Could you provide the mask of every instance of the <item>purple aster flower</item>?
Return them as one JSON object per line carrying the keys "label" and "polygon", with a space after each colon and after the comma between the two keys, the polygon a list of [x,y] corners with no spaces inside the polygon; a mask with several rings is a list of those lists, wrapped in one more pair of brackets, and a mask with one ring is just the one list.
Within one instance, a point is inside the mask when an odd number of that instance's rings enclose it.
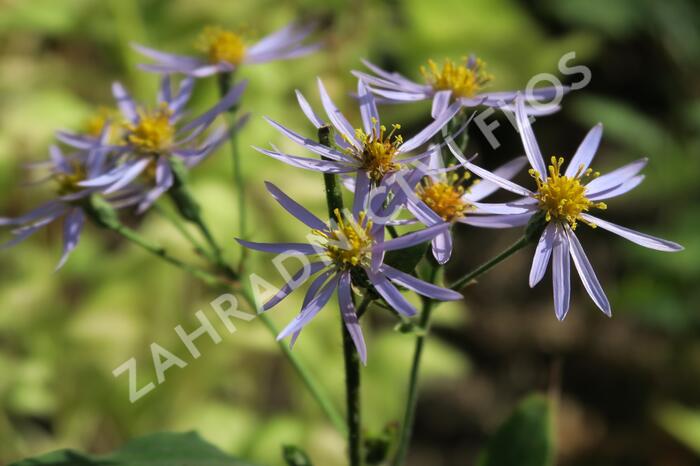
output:
{"label": "purple aster flower", "polygon": [[405,316],[413,316],[417,311],[397,289],[397,285],[433,299],[442,300],[455,300],[463,298],[459,293],[425,282],[383,263],[384,252],[403,249],[429,240],[446,229],[448,224],[437,225],[385,241],[384,236],[385,224],[371,219],[380,218],[397,207],[402,197],[397,196],[384,207],[375,205],[370,212],[363,210],[374,198],[368,193],[364,196],[356,196],[352,212],[335,211],[335,220],[328,223],[321,220],[270,183],[266,183],[268,191],[289,213],[312,229],[313,243],[258,243],[237,239],[241,245],[259,251],[275,253],[298,253],[309,257],[312,263],[298,271],[278,293],[262,306],[263,311],[270,309],[301,285],[302,277],[314,277],[307,292],[299,315],[278,335],[279,340],[291,335],[293,344],[301,331],[323,308],[337,289],[342,317],[363,362],[366,363],[367,351],[352,298],[354,287],[353,278],[362,273],[379,295],[398,313]]}
{"label": "purple aster flower", "polygon": [[[358,80],[358,92],[362,125],[362,129],[354,129],[332,101],[320,79],[317,80],[322,103],[328,118],[337,132],[335,142],[339,149],[330,148],[303,136],[268,118],[265,118],[272,126],[294,142],[327,160],[319,160],[282,153],[274,147],[270,150],[253,147],[258,151],[293,166],[328,173],[348,173],[357,174],[356,184],[362,193],[367,191],[371,183],[377,184],[388,174],[397,172],[407,164],[428,156],[428,151],[408,157],[402,157],[423,145],[457,114],[460,109],[460,104],[454,104],[445,109],[435,120],[410,139],[404,141],[401,135],[397,134],[400,125],[395,124],[390,131],[381,124],[374,97],[363,83]],[[301,109],[309,120],[318,128],[326,124],[313,110],[301,93],[297,90],[297,96]]]}
{"label": "purple aster flower", "polygon": [[[397,180],[406,192],[406,208],[415,216],[415,220],[425,225],[430,226],[446,222],[452,225],[456,222],[470,224],[473,215],[486,214],[520,214],[528,211],[525,207],[509,203],[485,203],[481,201],[499,189],[499,185],[483,180],[476,180],[468,186],[469,173],[457,174],[452,167],[444,168],[439,148],[433,148],[428,167],[418,167],[405,177],[397,176]],[[452,231],[448,229],[435,236],[432,241],[432,253],[439,264],[448,263],[452,253]],[[494,174],[505,179],[512,179],[527,163],[526,157],[519,157],[494,170]]]}
{"label": "purple aster flower", "polygon": [[171,156],[179,158],[190,168],[200,162],[226,140],[231,131],[237,129],[247,120],[247,116],[242,117],[232,130],[223,125],[216,128],[201,141],[199,137],[211,126],[217,116],[237,103],[246,86],[245,81],[232,88],[219,102],[206,112],[184,124],[180,122],[186,114],[185,109],[191,95],[194,81],[191,77],[182,80],[176,93],[172,94],[170,76],[164,76],[154,109],[149,109],[138,106],[124,87],[119,83],[113,83],[113,92],[123,119],[119,122],[120,136],[117,141],[110,144],[99,144],[94,136],[59,132],[58,137],[62,142],[82,150],[89,150],[99,146],[99,150],[107,152],[119,161],[108,173],[79,182],[82,187],[101,187],[106,194],[114,193],[135,182],[141,177],[142,196],[138,206],[139,213],[145,211],[174,184],[174,178],[170,161]]}
{"label": "purple aster flower", "polygon": [[[49,175],[43,181],[53,181],[56,185],[57,197],[26,214],[15,218],[6,218],[0,217],[0,226],[13,226],[12,234],[16,237],[0,246],[1,249],[11,247],[25,240],[44,227],[56,221],[63,220],[63,252],[56,269],[60,269],[66,262],[70,254],[78,244],[85,218],[81,203],[90,196],[101,191],[97,188],[85,188],[81,185],[81,181],[100,176],[108,168],[103,151],[95,150],[67,155],[63,154],[59,147],[53,145],[50,150]],[[112,195],[114,199],[122,202],[130,196],[126,191]],[[110,129],[104,128],[101,138],[105,138]]]}
{"label": "purple aster flower", "polygon": [[[486,63],[472,55],[460,64],[446,58],[441,68],[434,60],[429,60],[427,68],[422,66],[420,70],[426,83],[415,82],[399,73],[386,71],[366,60],[362,62],[373,74],[353,70],[353,74],[366,83],[372,92],[388,103],[400,103],[432,100],[432,114],[434,118],[441,114],[448,106],[450,102],[458,102],[465,107],[486,106],[499,108],[512,111],[517,91],[485,92],[484,88],[492,82],[493,76],[486,71]],[[549,101],[558,100],[570,89],[565,86],[533,89],[528,95],[529,100]],[[553,113],[559,110],[559,106],[553,103],[548,105],[540,104],[526,107],[526,112],[531,115],[544,115]]]}
{"label": "purple aster flower", "polygon": [[203,56],[198,57],[165,53],[136,44],[132,47],[147,57],[153,59],[156,63],[139,65],[142,70],[166,74],[179,73],[200,78],[220,73],[233,72],[239,65],[263,63],[276,60],[290,59],[303,56],[313,52],[319,48],[319,44],[305,45],[304,41],[315,28],[311,25],[302,25],[293,23],[253,44],[247,44],[244,37],[234,32],[218,27],[206,27],[196,44]]}
{"label": "purple aster flower", "polygon": [[602,134],[602,125],[598,124],[589,131],[563,173],[564,158],[551,157],[551,165],[546,166],[525,111],[523,99],[519,97],[516,101],[516,120],[527,157],[531,166],[530,173],[535,178],[537,189],[532,191],[477,166],[466,160],[452,141],[447,142],[450,148],[468,170],[508,191],[524,196],[520,202],[529,212],[514,214],[473,216],[469,224],[493,228],[504,228],[522,226],[528,223],[533,216],[539,213],[547,223],[537,245],[528,282],[532,288],[543,279],[550,258],[552,263],[555,312],[558,319],[564,319],[569,308],[570,296],[570,256],[588,294],[605,315],[611,316],[611,306],[581,245],[575,234],[578,220],[594,228],[599,227],[647,248],[668,252],[680,251],[684,248],[676,243],[631,230],[599,218],[589,212],[595,209],[603,210],[607,207],[602,201],[624,194],[639,185],[644,177],[638,174],[646,164],[648,159],[638,160],[601,176],[589,168],[600,142]]}

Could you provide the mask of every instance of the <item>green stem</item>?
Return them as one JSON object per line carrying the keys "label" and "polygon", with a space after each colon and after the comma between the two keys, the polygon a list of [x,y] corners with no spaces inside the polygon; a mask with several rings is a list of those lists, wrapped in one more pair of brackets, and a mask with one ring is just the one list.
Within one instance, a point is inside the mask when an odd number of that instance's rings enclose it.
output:
{"label": "green stem", "polygon": [[155,211],[171,223],[185,239],[191,243],[196,253],[201,256],[207,258],[210,262],[214,262],[216,259],[213,254],[200,244],[194,236],[188,230],[186,226],[177,215],[165,208],[159,203],[153,205]]}
{"label": "green stem", "polygon": [[[361,425],[361,399],[360,395],[361,377],[360,373],[361,361],[352,339],[344,323],[341,320],[342,330],[343,350],[345,365],[346,399],[348,435],[348,453],[350,466],[361,466],[363,462],[363,451]],[[325,190],[330,220],[336,217],[336,212],[343,212],[343,199],[336,174],[324,173]],[[331,129],[327,125],[318,129],[318,138],[320,143],[331,148]],[[366,296],[360,307],[366,307],[369,303]]]}
{"label": "green stem", "polygon": [[[393,466],[402,466],[406,459],[410,444],[415,418],[418,396],[418,382],[423,351],[430,329],[432,312],[436,303],[429,299],[424,299],[419,322],[420,332],[416,337],[414,352],[410,375],[408,394],[397,452],[393,462]],[[468,283],[485,273],[501,262],[507,259],[532,241],[532,236],[524,235],[509,247],[498,255],[455,281],[449,287],[454,290],[459,290]],[[430,283],[434,282],[437,275],[437,267],[433,266],[430,275]]]}
{"label": "green stem", "polygon": [[524,247],[532,241],[528,236],[524,235],[509,247],[498,255],[483,264],[472,271],[466,274],[453,282],[448,288],[458,291],[470,282],[490,270],[496,265],[508,258]]}
{"label": "green stem", "polygon": [[[404,463],[409,449],[413,428],[418,397],[418,381],[423,350],[430,328],[430,322],[434,301],[428,298],[423,298],[423,303],[419,323],[419,333],[416,337],[414,352],[409,381],[409,387],[404,416],[401,428],[399,444],[393,464],[395,466],[399,466]],[[437,277],[438,269],[437,265],[432,265],[429,278],[429,283],[434,283]]]}
{"label": "green stem", "polygon": [[[238,233],[240,238],[247,239],[247,223],[245,189],[240,153],[239,154],[237,131],[232,131],[230,141],[234,181],[236,186],[238,202],[238,212],[239,218]],[[230,89],[234,82],[234,73],[230,72],[220,74],[218,83],[220,96],[223,97]],[[248,254],[247,248],[242,247],[240,263],[238,268],[239,273],[244,269]],[[233,128],[235,124],[235,116],[239,107],[236,105],[229,110],[229,123]]]}
{"label": "green stem", "polygon": [[[322,387],[315,379],[310,372],[297,356],[291,351],[285,343],[280,341],[278,345],[311,394],[337,430],[342,433],[346,433],[345,421],[331,400]],[[201,279],[209,284],[231,286],[232,284],[201,269],[196,268],[168,255],[165,250],[142,237],[136,232],[121,224],[113,224],[109,228],[151,253]],[[268,316],[262,313],[257,315],[273,336],[277,335],[278,331]],[[249,290],[243,288],[240,293],[252,308],[256,309],[256,302]],[[195,245],[194,238],[179,228],[183,235]],[[172,221],[172,217],[167,217]]]}

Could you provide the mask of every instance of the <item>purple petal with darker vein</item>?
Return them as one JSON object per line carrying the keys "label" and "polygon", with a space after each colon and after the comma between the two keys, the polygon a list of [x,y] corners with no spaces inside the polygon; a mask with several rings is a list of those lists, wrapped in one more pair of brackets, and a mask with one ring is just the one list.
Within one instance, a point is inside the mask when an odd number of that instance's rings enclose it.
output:
{"label": "purple petal with darker vein", "polygon": [[299,220],[311,228],[319,230],[327,230],[328,226],[316,216],[288,196],[272,183],[270,182],[265,182],[265,185],[268,191],[282,207]]}
{"label": "purple petal with darker vein", "polygon": [[261,153],[296,167],[327,173],[346,173],[354,171],[356,168],[352,166],[333,161],[318,160],[290,155],[264,149],[254,146],[251,147]]}
{"label": "purple petal with darker vein", "polygon": [[367,350],[363,335],[356,312],[352,297],[351,284],[351,277],[349,272],[345,272],[341,275],[338,287],[338,295],[340,308],[344,323],[357,350],[363,364],[367,365]]}
{"label": "purple petal with darker vein", "polygon": [[487,203],[471,202],[471,204],[474,208],[474,213],[479,214],[518,214],[531,212],[537,208],[533,205],[518,205],[507,203]]}
{"label": "purple petal with darker vein", "polygon": [[461,109],[461,105],[458,101],[451,105],[430,124],[413,137],[402,144],[398,150],[402,153],[406,153],[424,144],[446,125],[457,113]]}
{"label": "purple petal with darker vein", "polygon": [[638,175],[631,178],[625,182],[618,186],[605,191],[601,191],[593,195],[587,196],[589,200],[593,201],[597,201],[610,199],[619,196],[628,192],[632,190],[638,186],[644,179],[644,175]]}
{"label": "purple petal with darker vein", "polygon": [[150,58],[158,61],[164,64],[178,66],[186,64],[190,66],[197,66],[201,64],[201,60],[196,59],[192,57],[162,52],[136,43],[131,43],[131,47],[142,54]]}
{"label": "purple petal with darker vein", "polygon": [[639,232],[630,229],[601,219],[588,214],[582,213],[581,218],[595,225],[618,235],[634,243],[648,248],[665,252],[677,252],[683,250],[683,246],[676,243]]}
{"label": "purple petal with darker vein", "polygon": [[404,249],[423,242],[430,240],[438,234],[445,231],[449,228],[449,224],[443,222],[442,224],[434,225],[418,231],[407,234],[373,246],[372,248],[372,252],[386,251]]}
{"label": "purple petal with darker vein", "polygon": [[433,98],[431,113],[432,119],[437,119],[448,107],[451,97],[453,91],[447,90],[436,92]]}
{"label": "purple petal with darker vein", "polygon": [[249,64],[257,64],[275,60],[286,60],[301,57],[316,52],[321,48],[321,44],[318,43],[304,46],[300,46],[286,50],[274,51],[258,54],[248,54],[244,60],[244,63]]}
{"label": "purple petal with darker vein", "polygon": [[597,123],[587,134],[581,143],[566,169],[565,176],[573,177],[578,173],[583,175],[589,167],[598,149],[602,135],[603,127],[601,123]]}
{"label": "purple petal with darker vein", "polygon": [[552,264],[553,270],[552,276],[555,311],[556,316],[560,321],[565,318],[569,308],[570,302],[570,263],[568,239],[561,227],[557,226],[554,240]]}
{"label": "purple petal with darker vein", "polygon": [[432,95],[432,93],[425,91],[393,91],[370,86],[371,91],[375,94],[393,101],[404,102],[415,102],[429,99]]}
{"label": "purple petal with darker vein", "polygon": [[361,117],[363,124],[364,130],[366,134],[380,134],[380,128],[379,116],[374,97],[369,91],[362,80],[358,80],[357,85]]}
{"label": "purple petal with darker vein", "polygon": [[70,254],[75,248],[77,246],[84,222],[85,217],[83,211],[78,208],[73,208],[66,216],[64,220],[63,231],[63,251],[62,256],[55,270],[60,270],[66,262]]}
{"label": "purple petal with darker vein", "polygon": [[113,184],[108,187],[105,191],[106,195],[117,191],[126,186],[139,176],[148,166],[152,161],[149,159],[140,159],[130,164],[126,165],[121,177]]}
{"label": "purple petal with darker vein", "polygon": [[65,144],[78,149],[88,150],[96,146],[98,141],[95,137],[89,136],[79,135],[65,131],[57,131],[55,134],[56,139]]}
{"label": "purple petal with darker vein", "polygon": [[329,119],[337,130],[357,149],[362,149],[362,146],[356,138],[354,129],[348,121],[335,105],[326,90],[320,78],[317,78],[317,82],[322,103]]}
{"label": "purple petal with darker vein", "polygon": [[582,247],[575,234],[568,225],[565,226],[569,244],[569,248],[572,259],[585,288],[589,295],[602,312],[611,317],[611,306],[599,281]]}
{"label": "purple petal with darker vein", "polygon": [[264,37],[248,49],[249,53],[257,54],[277,50],[277,49],[289,47],[290,44],[295,44],[302,41],[313,31],[314,27],[312,24],[305,24],[291,23],[283,28]]}
{"label": "purple petal with darker vein", "polygon": [[183,79],[180,83],[178,92],[170,104],[170,108],[172,111],[174,117],[178,117],[186,105],[190,98],[194,87],[195,79],[188,76]]}
{"label": "purple petal with darker vein", "polygon": [[452,236],[450,231],[446,231],[446,232],[439,234],[432,240],[431,244],[433,255],[437,262],[442,265],[446,264],[449,260],[451,256],[453,247],[452,244]]}
{"label": "purple petal with darker vein", "polygon": [[12,218],[10,217],[0,217],[0,226],[17,226],[33,222],[44,217],[53,215],[57,212],[61,212],[66,209],[64,203],[53,201],[49,201],[26,214],[19,217]]}
{"label": "purple petal with darker vein", "polygon": [[311,300],[304,308],[298,316],[277,336],[277,340],[280,340],[298,331],[310,322],[327,303],[336,289],[339,281],[339,276],[336,274],[323,288],[316,297]]}
{"label": "purple petal with darker vein", "polygon": [[603,191],[619,186],[638,174],[646,165],[649,159],[645,158],[642,158],[606,174],[598,177],[589,182],[586,186],[586,192],[587,196],[593,196]]}
{"label": "purple petal with darker vein", "polygon": [[65,213],[68,208],[65,204],[61,211],[57,211],[35,223],[12,231],[13,234],[16,235],[13,239],[7,242],[0,244],[0,249],[4,249],[12,247],[20,243],[25,240],[45,226],[54,221]]}
{"label": "purple petal with darker vein", "polygon": [[307,118],[316,128],[320,128],[326,124],[314,111],[311,106],[303,95],[299,90],[295,90],[296,96],[300,107]]}
{"label": "purple petal with darker vein", "polygon": [[298,144],[315,153],[336,161],[350,161],[347,155],[343,153],[321,144],[309,138],[304,137],[273,120],[267,117],[263,117],[267,122],[282,134]]}
{"label": "purple petal with darker vein", "polygon": [[529,118],[525,111],[524,100],[521,95],[516,100],[516,120],[521,139],[528,159],[531,165],[540,175],[543,180],[548,178],[547,169],[538,144],[531,127]]}
{"label": "purple petal with darker vein", "polygon": [[400,83],[401,87],[405,89],[410,88],[421,91],[430,90],[430,86],[419,84],[409,79],[397,72],[388,72],[384,70],[365,59],[361,59],[362,63],[373,72],[379,76],[383,77],[383,78],[396,83]]}
{"label": "purple petal with darker vein", "polygon": [[136,105],[130,94],[120,82],[114,82],[112,85],[112,92],[114,97],[117,102],[117,106],[126,119],[132,123],[136,123],[139,119]]}
{"label": "purple petal with darker vein", "polygon": [[264,243],[252,242],[237,238],[236,241],[243,246],[258,251],[274,253],[297,252],[306,255],[314,255],[319,253],[321,251],[316,247],[307,243]]}
{"label": "purple petal with darker vein", "polygon": [[220,101],[202,115],[190,122],[180,130],[184,132],[190,131],[198,127],[207,127],[218,115],[232,107],[240,98],[247,85],[247,80],[245,80],[240,82],[229,90],[221,99]]}
{"label": "purple petal with darker vein", "polygon": [[370,191],[371,181],[364,170],[358,170],[356,175],[353,205],[353,216],[358,217],[361,211],[365,210],[367,207],[368,196]]}
{"label": "purple petal with darker vein", "polygon": [[171,75],[167,74],[162,77],[158,93],[157,100],[159,104],[163,103],[168,104],[172,101],[171,81],[170,76]]}
{"label": "purple petal with darker vein", "polygon": [[391,281],[417,293],[427,297],[443,301],[459,300],[463,298],[461,294],[452,290],[445,288],[426,282],[394,268],[384,263],[380,269]]}
{"label": "purple petal with darker vein", "polygon": [[512,228],[526,225],[532,217],[534,213],[530,212],[530,213],[521,214],[499,215],[468,215],[457,220],[461,223],[484,228]]}
{"label": "purple petal with darker vein", "polygon": [[[487,180],[480,180],[480,181],[471,185],[468,192],[466,193],[465,198],[470,201],[479,201],[485,198],[499,189],[500,186]],[[528,162],[526,157],[522,156],[516,158],[492,171],[493,174],[505,180],[510,180],[526,166]]]}
{"label": "purple petal with darker vein", "polygon": [[515,183],[505,179],[475,165],[467,160],[453,141],[449,140],[448,145],[451,151],[458,159],[466,169],[478,176],[497,185],[502,188],[508,191],[524,196],[531,197],[535,195],[529,190]]}
{"label": "purple petal with darker vein", "polygon": [[[303,267],[294,274],[287,283],[285,283],[278,293],[266,302],[262,307],[262,311],[266,311],[270,309],[280,302],[285,298],[293,291],[303,284],[307,279],[301,280],[302,276],[307,278],[317,273],[327,266],[322,262],[313,262],[308,267]],[[309,292],[312,297],[315,297],[315,291],[313,294],[310,289]],[[319,282],[319,287],[325,280]]]}
{"label": "purple petal with darker vein", "polygon": [[398,290],[395,286],[391,284],[383,272],[374,272],[371,270],[365,269],[370,281],[377,291],[392,308],[400,314],[410,317],[416,314],[416,310],[413,305],[409,303],[406,299]]}
{"label": "purple petal with darker vein", "polygon": [[529,285],[531,288],[541,281],[546,271],[551,256],[556,228],[555,224],[550,222],[540,237],[534,254],[529,277]]}

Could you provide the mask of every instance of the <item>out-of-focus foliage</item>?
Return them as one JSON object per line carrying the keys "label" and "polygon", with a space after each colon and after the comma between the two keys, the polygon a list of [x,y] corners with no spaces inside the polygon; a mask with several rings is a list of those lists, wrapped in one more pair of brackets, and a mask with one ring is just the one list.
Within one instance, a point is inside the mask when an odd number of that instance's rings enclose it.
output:
{"label": "out-of-focus foliage", "polygon": [[[267,114],[305,133],[312,130],[296,107],[293,90],[298,87],[317,106],[314,76],[321,76],[334,96],[352,115],[353,70],[363,56],[420,80],[419,66],[429,58],[460,57],[474,50],[487,61],[497,90],[523,87],[537,72],[557,73],[558,58],[570,50],[594,72],[590,86],[567,97],[561,114],[538,121],[536,129],[547,153],[571,154],[588,127],[601,120],[606,130],[597,168],[604,170],[646,155],[651,159],[642,187],[609,205],[609,219],[683,243],[687,251],[671,256],[641,249],[598,231],[582,231],[585,246],[613,303],[613,320],[598,315],[581,288],[575,291],[572,312],[562,325],[553,316],[548,287],[527,288],[527,254],[520,255],[468,289],[465,303],[445,305],[436,310],[436,334],[425,354],[424,390],[410,464],[467,465],[524,393],[553,384],[562,390],[557,429],[561,465],[692,465],[698,458],[689,448],[699,428],[673,414],[655,415],[654,406],[670,403],[700,407],[700,287],[700,192],[696,178],[700,172],[699,7],[695,1],[476,0],[344,2],[248,0],[143,0],[0,0],[0,215],[17,215],[50,195],[27,185],[23,164],[44,158],[55,128],[79,129],[99,105],[110,105],[109,83],[121,78],[143,98],[151,98],[157,79],[134,68],[140,59],[128,46],[132,40],[170,51],[188,52],[203,25],[239,26],[258,37],[298,17],[317,18],[325,51],[302,59],[250,67],[240,73],[251,82],[242,107],[255,113],[240,137],[241,148],[273,142],[292,150],[260,117]],[[201,358],[192,361],[172,328],[196,328],[195,311],[201,309],[213,319],[208,303],[217,297],[196,281],[110,235],[89,227],[69,264],[54,275],[60,231],[52,229],[11,250],[0,250],[0,463],[62,447],[103,453],[134,437],[161,430],[196,430],[224,451],[264,464],[283,465],[280,444],[300,445],[318,465],[343,465],[344,444],[306,393],[259,322],[243,323],[219,345],[200,339]],[[370,434],[400,418],[413,335],[392,331],[395,320],[373,308],[367,327],[371,363],[363,372],[364,415]],[[321,181],[313,174],[290,168],[246,149],[243,164],[247,176],[252,230],[259,241],[300,239],[308,232],[273,203],[264,191],[263,179],[279,184],[319,214],[324,213]],[[229,260],[237,258],[235,194],[226,147],[192,174],[193,188]],[[295,349],[342,404],[343,388],[339,323],[333,312],[324,312],[302,336]],[[188,362],[187,368],[168,371],[166,382],[135,404],[129,404],[127,377],[114,378],[111,371],[132,356],[138,360],[138,386],[155,380],[149,347],[155,341]],[[462,228],[450,270],[472,268],[514,238],[517,232],[484,232]],[[508,120],[499,116],[501,147],[493,152],[477,135],[472,148],[491,167],[521,151]],[[196,256],[163,219],[153,212],[138,228],[184,258],[196,261]],[[428,107],[419,104],[382,108],[387,120],[412,128],[422,123]],[[251,269],[276,284],[282,281],[264,254],[252,254]],[[302,300],[298,295],[270,313],[279,326],[293,318]],[[196,91],[196,105],[205,108],[216,96],[213,80]]]}

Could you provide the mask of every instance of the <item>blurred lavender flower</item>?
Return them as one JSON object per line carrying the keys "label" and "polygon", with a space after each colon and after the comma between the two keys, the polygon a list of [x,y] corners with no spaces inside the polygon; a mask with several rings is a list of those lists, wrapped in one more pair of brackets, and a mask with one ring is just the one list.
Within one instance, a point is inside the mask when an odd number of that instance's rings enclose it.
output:
{"label": "blurred lavender flower", "polygon": [[[354,129],[332,101],[320,79],[318,79],[318,86],[324,108],[328,118],[337,132],[335,143],[340,150],[328,147],[303,136],[266,117],[266,119],[272,126],[294,142],[328,160],[320,160],[286,154],[281,152],[274,147],[270,150],[254,147],[258,151],[293,166],[328,173],[351,173],[357,175],[356,184],[361,195],[365,194],[373,182],[376,186],[387,174],[396,172],[408,163],[416,161],[429,155],[428,151],[406,158],[399,158],[423,145],[457,114],[460,109],[460,104],[452,104],[432,122],[413,137],[405,141],[396,132],[400,129],[400,125],[392,125],[392,130],[388,132],[385,126],[381,124],[374,97],[362,82],[358,80],[358,92],[362,125],[362,129]],[[297,90],[297,96],[301,109],[309,120],[318,128],[326,124],[313,110],[301,93]]]}
{"label": "blurred lavender flower", "polygon": [[[57,197],[26,214],[15,218],[6,218],[0,217],[0,226],[11,226],[16,228],[12,232],[16,237],[0,246],[1,249],[11,247],[25,240],[42,228],[63,218],[63,252],[56,269],[60,269],[66,262],[70,254],[77,246],[85,219],[82,204],[89,196],[100,192],[99,188],[84,188],[79,184],[84,180],[100,176],[107,168],[104,151],[96,150],[85,152],[79,152],[67,156],[63,154],[59,147],[53,145],[50,150],[50,160],[47,165],[50,174],[43,181],[51,181],[57,184],[56,191]],[[129,193],[121,192],[112,194],[112,199],[123,204],[129,197]],[[104,139],[109,132],[109,128],[104,127],[100,139]]]}
{"label": "blurred lavender flower", "polygon": [[570,255],[586,290],[597,306],[607,315],[611,316],[611,306],[581,245],[574,232],[579,220],[593,228],[600,227],[647,248],[668,252],[675,252],[684,249],[679,244],[634,231],[601,219],[588,213],[592,209],[607,209],[602,201],[624,194],[639,185],[644,177],[638,174],[646,164],[648,159],[641,159],[601,176],[589,168],[600,143],[603,125],[599,124],[592,128],[581,143],[562,175],[561,169],[565,159],[552,157],[551,164],[547,168],[531,128],[522,97],[517,97],[516,102],[516,120],[526,154],[531,166],[530,172],[537,184],[537,190],[533,192],[467,161],[453,141],[448,141],[449,148],[468,170],[508,191],[524,196],[518,203],[527,208],[528,213],[473,216],[469,224],[492,228],[506,228],[526,225],[534,215],[540,213],[547,223],[537,245],[528,282],[532,288],[542,280],[551,257],[552,261],[555,312],[558,319],[563,320],[568,312],[570,299]]}
{"label": "blurred lavender flower", "polygon": [[253,45],[247,45],[243,37],[237,33],[217,27],[206,27],[197,42],[197,47],[207,58],[202,58],[161,52],[138,44],[133,44],[133,48],[156,62],[152,64],[145,64],[139,65],[143,70],[167,74],[178,73],[200,78],[220,73],[233,72],[239,65],[262,63],[277,60],[290,59],[303,56],[319,49],[319,44],[303,45],[304,41],[315,28],[311,25],[302,25],[293,23],[278,31],[265,37]]}
{"label": "blurred lavender flower", "polygon": [[[434,119],[445,110],[451,101],[458,102],[464,107],[487,106],[513,111],[513,103],[518,91],[484,92],[483,89],[493,80],[493,76],[486,72],[486,63],[472,55],[461,64],[446,59],[441,68],[432,60],[428,60],[428,68],[421,66],[421,73],[427,83],[423,84],[412,81],[399,73],[386,71],[364,59],[362,63],[375,74],[370,74],[359,71],[353,71],[354,75],[365,82],[373,93],[389,103],[400,103],[432,100],[432,114]],[[560,98],[569,90],[568,86],[537,88],[528,94],[528,99],[547,102]],[[556,112],[560,108],[557,103],[545,104],[539,101],[537,106],[526,106],[526,113],[533,115],[544,115]]]}
{"label": "blurred lavender flower", "polygon": [[103,175],[80,181],[80,186],[102,188],[106,194],[118,191],[129,185],[142,175],[146,176],[141,185],[142,197],[138,204],[138,212],[144,212],[164,193],[174,184],[174,176],[171,167],[171,158],[178,157],[188,168],[196,165],[213,152],[229,136],[230,132],[240,127],[247,119],[247,115],[240,118],[232,130],[223,125],[219,126],[200,142],[197,137],[202,135],[219,115],[237,103],[246,86],[245,80],[235,86],[212,108],[185,124],[181,124],[181,119],[186,115],[185,108],[190,98],[194,82],[192,78],[183,79],[176,94],[172,94],[170,76],[164,76],[162,81],[155,109],[140,108],[120,83],[113,83],[113,92],[123,119],[119,122],[120,134],[116,141],[98,143],[97,139],[89,134],[83,135],[59,131],[57,137],[63,142],[82,151],[98,148],[117,160],[112,169]]}
{"label": "blurred lavender flower", "polygon": [[[448,228],[446,223],[384,241],[385,224],[374,219],[388,218],[404,199],[398,195],[385,205],[385,196],[372,196],[369,192],[362,196],[356,196],[352,212],[335,212],[336,219],[327,224],[285,194],[271,183],[266,183],[268,191],[289,213],[312,229],[314,243],[258,243],[237,239],[241,245],[259,251],[275,253],[295,253],[313,257],[315,261],[298,271],[282,289],[261,308],[268,311],[306,281],[311,276],[316,275],[307,292],[299,315],[278,335],[279,340],[292,334],[292,346],[301,331],[329,301],[333,293],[337,290],[343,319],[362,360],[366,364],[367,352],[353,301],[353,278],[363,275],[385,301],[401,315],[412,316],[417,311],[396,288],[396,284],[430,298],[440,300],[455,300],[463,298],[459,293],[425,282],[383,263],[384,252],[402,249],[427,241]],[[386,192],[387,186],[382,184],[382,192]]]}
{"label": "blurred lavender flower", "polygon": [[[472,214],[517,214],[527,212],[524,207],[507,203],[484,203],[480,201],[497,191],[499,186],[489,181],[477,180],[468,186],[464,186],[469,177],[469,172],[459,175],[454,172],[454,167],[444,167],[440,150],[436,146],[431,153],[428,167],[419,166],[406,176],[397,176],[397,180],[406,192],[406,208],[415,216],[415,220],[425,225],[430,226],[446,222],[450,224],[457,222],[471,224]],[[448,263],[452,253],[452,237],[450,229],[436,235],[432,242],[432,253],[439,264]],[[518,157],[493,171],[498,176],[509,179],[516,175],[527,163],[526,157]],[[402,219],[400,223],[408,223]]]}

